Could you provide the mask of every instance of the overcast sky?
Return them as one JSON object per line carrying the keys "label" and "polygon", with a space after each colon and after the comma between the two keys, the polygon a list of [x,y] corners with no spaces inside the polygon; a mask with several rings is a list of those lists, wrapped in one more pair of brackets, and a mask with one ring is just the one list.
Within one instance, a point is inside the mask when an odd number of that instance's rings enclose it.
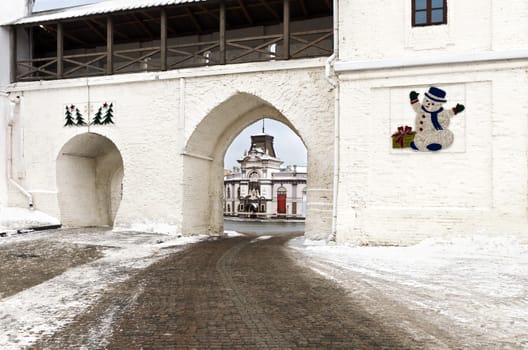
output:
{"label": "overcast sky", "polygon": [[33,10],[36,11],[40,11],[58,8],[68,7],[85,4],[93,3],[97,2],[101,2],[103,0],[36,0]]}
{"label": "overcast sky", "polygon": [[[275,137],[274,142],[276,154],[284,163],[284,165],[296,165],[307,166],[307,154],[306,149],[300,138],[287,126],[274,120],[266,119],[265,124],[265,132]],[[262,133],[262,120],[251,125],[239,134],[228,149],[224,159],[224,167],[230,170],[235,166],[239,166],[238,160],[243,156],[244,150],[250,149],[250,135]],[[100,2],[104,0],[35,0],[34,11],[41,11],[84,4]]]}

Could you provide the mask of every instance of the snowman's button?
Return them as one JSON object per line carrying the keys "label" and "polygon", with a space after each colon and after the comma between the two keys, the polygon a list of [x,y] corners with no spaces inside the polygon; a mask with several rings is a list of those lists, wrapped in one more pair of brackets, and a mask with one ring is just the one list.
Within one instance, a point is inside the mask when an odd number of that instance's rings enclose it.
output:
{"label": "snowman's button", "polygon": [[424,124],[424,122],[422,121],[420,121],[420,124]]}
{"label": "snowman's button", "polygon": [[421,131],[423,131],[423,128],[418,129]]}
{"label": "snowman's button", "polygon": [[425,115],[421,115],[423,116],[421,117],[425,119],[427,117]]}

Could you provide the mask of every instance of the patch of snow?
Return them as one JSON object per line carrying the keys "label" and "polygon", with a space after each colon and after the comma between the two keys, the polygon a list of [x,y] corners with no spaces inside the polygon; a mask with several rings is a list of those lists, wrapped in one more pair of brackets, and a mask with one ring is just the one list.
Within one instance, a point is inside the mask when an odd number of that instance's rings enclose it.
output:
{"label": "patch of snow", "polygon": [[46,226],[59,225],[60,223],[58,219],[37,210],[32,210],[24,208],[10,207],[0,208],[0,231],[9,230],[15,230]]}
{"label": "patch of snow", "polygon": [[273,237],[269,235],[263,235],[261,236],[260,236],[256,238],[251,241],[250,242],[250,243],[254,243],[258,241],[271,239]]}
{"label": "patch of snow", "polygon": [[[48,240],[78,244],[99,245],[105,247],[104,257],[90,263],[72,268],[45,282],[6,298],[0,300],[0,329],[6,330],[0,333],[0,350],[13,350],[23,348],[34,343],[42,336],[52,334],[72,321],[74,317],[95,303],[108,287],[116,283],[126,280],[134,271],[145,268],[175,250],[162,249],[200,241],[206,237],[184,237],[180,238],[156,234],[130,232],[126,233],[107,231],[103,232],[99,229],[73,230],[64,229],[50,232],[44,237]],[[31,234],[23,236],[24,241],[41,239],[45,236],[41,233]],[[163,240],[162,245],[156,242]]]}
{"label": "patch of snow", "polygon": [[245,235],[236,231],[226,230],[224,232],[224,236],[229,238],[236,237],[245,236]]}
{"label": "patch of snow", "polygon": [[205,240],[209,238],[209,236],[203,235],[196,235],[198,236],[178,237],[163,240],[158,243],[158,241],[157,241],[159,249],[160,248],[167,248],[185,245],[188,244],[197,243],[201,241]]}
{"label": "patch of snow", "polygon": [[289,245],[293,247],[302,248],[312,246],[325,246],[329,245],[329,243],[324,241],[325,240],[312,240],[305,238],[301,236],[302,237],[297,237],[289,241]]}
{"label": "patch of snow", "polygon": [[157,223],[135,223],[130,225],[121,227],[122,226],[115,226],[113,231],[120,232],[124,232],[131,231],[153,233],[157,233],[162,234],[173,235],[180,231],[179,227],[173,224]]}
{"label": "patch of snow", "polygon": [[317,268],[318,267],[312,266],[311,265],[311,269],[322,276],[337,283],[337,284],[342,285],[342,282],[337,278],[335,278],[332,274]]}
{"label": "patch of snow", "polygon": [[483,344],[501,344],[496,347],[521,348],[528,347],[528,264],[528,236],[517,237],[501,236],[467,236],[463,237],[429,239],[411,247],[372,247],[342,246],[311,242],[298,238],[291,241],[288,246],[307,256],[306,262],[314,271],[338,281],[356,295],[367,297],[374,289],[393,302],[404,305],[417,315],[429,315],[435,326],[448,332],[455,332],[454,336],[477,340],[469,347],[477,347]]}
{"label": "patch of snow", "polygon": [[138,298],[143,292],[144,288],[140,285],[138,289],[127,302],[123,302],[118,305],[114,305],[106,310],[103,315],[99,318],[95,327],[91,327],[89,333],[85,339],[82,339],[82,345],[80,346],[80,350],[102,349],[106,349],[109,343],[113,333],[113,328],[114,320],[127,311],[128,308],[136,302]]}

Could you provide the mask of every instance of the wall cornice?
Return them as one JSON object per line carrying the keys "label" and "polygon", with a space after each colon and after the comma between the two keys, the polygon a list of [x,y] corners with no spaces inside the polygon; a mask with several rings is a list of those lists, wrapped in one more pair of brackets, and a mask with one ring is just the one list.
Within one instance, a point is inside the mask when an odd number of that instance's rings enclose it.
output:
{"label": "wall cornice", "polygon": [[436,55],[428,57],[387,59],[377,60],[351,61],[339,61],[335,63],[335,73],[346,73],[350,72],[389,69],[414,68],[414,67],[444,65],[457,64],[484,63],[491,63],[499,61],[528,60],[528,49],[517,49],[519,50],[501,51],[490,51],[475,53],[451,55],[446,55],[442,56]]}

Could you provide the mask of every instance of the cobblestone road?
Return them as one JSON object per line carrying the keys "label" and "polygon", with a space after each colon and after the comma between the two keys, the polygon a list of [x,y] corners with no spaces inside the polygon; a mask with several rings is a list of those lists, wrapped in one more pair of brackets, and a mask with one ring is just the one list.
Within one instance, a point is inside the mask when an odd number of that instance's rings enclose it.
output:
{"label": "cobblestone road", "polygon": [[0,252],[0,264],[1,268],[0,281],[0,298],[4,298],[17,293],[38,284],[62,273],[68,269],[78,265],[81,265],[100,258],[102,255],[97,247],[53,242],[38,241],[36,242],[26,242],[13,244],[6,247],[1,247]]}
{"label": "cobblestone road", "polygon": [[382,321],[371,316],[358,304],[354,304],[343,289],[296,263],[283,247],[284,243],[294,235],[284,236],[244,237],[212,240],[197,244],[183,251],[172,254],[145,269],[130,279],[109,289],[98,303],[61,331],[37,343],[34,349],[290,349],[405,349],[422,348],[419,343],[394,328],[388,329]]}

